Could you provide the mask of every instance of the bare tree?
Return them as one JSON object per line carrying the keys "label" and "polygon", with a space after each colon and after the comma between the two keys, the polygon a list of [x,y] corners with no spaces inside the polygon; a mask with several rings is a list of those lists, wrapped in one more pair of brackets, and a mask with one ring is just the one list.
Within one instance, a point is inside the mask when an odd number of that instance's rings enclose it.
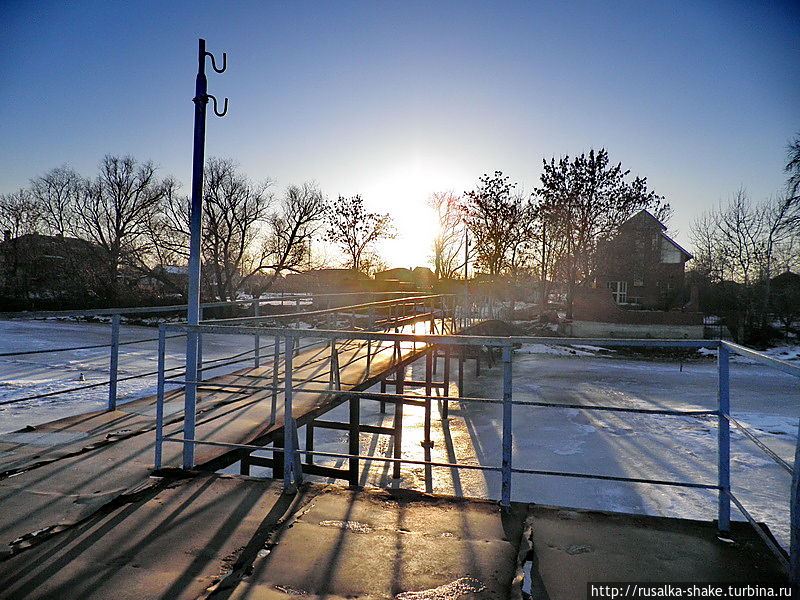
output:
{"label": "bare tree", "polygon": [[479,183],[475,190],[465,192],[462,207],[465,222],[472,237],[475,249],[477,267],[485,269],[491,275],[497,275],[518,266],[531,238],[530,228],[532,213],[532,206],[518,194],[513,193],[516,184],[510,182],[509,178],[500,171],[495,171],[493,175],[486,174],[479,178]]}
{"label": "bare tree", "polygon": [[437,279],[450,279],[459,277],[469,256],[465,257],[465,247],[467,231],[461,208],[461,199],[452,191],[432,193],[428,204],[436,211],[438,226],[438,232],[432,243],[434,269]]}
{"label": "bare tree", "polygon": [[43,175],[31,180],[31,194],[38,204],[44,224],[48,233],[62,237],[74,234],[76,229],[76,211],[88,189],[88,182],[68,166],[63,166],[52,169]]}
{"label": "bare tree", "polygon": [[16,192],[0,195],[0,227],[5,236],[6,232],[12,239],[23,235],[36,232],[40,223],[41,215],[40,208],[28,190],[21,189]]}
{"label": "bare tree", "polygon": [[367,212],[360,194],[349,198],[339,196],[329,207],[326,215],[327,227],[324,239],[334,244],[345,254],[347,267],[359,271],[363,270],[374,271],[381,262],[374,247],[380,239],[393,239],[396,234],[389,215]]}
{"label": "bare tree", "polygon": [[798,133],[792,141],[787,146],[787,163],[785,166],[785,171],[788,175],[787,185],[790,198],[797,198],[800,191],[800,133]]}
{"label": "bare tree", "polygon": [[150,162],[139,163],[131,156],[120,157],[108,155],[100,162],[100,174],[87,188],[87,193],[82,195],[76,207],[76,231],[83,238],[99,246],[104,255],[98,259],[105,264],[105,294],[113,301],[118,295],[118,279],[122,265],[138,268],[144,263],[145,256],[149,248],[148,225],[166,194],[165,184],[157,178],[155,166]]}
{"label": "bare tree", "polygon": [[272,272],[261,288],[259,294],[271,287],[276,279],[284,272],[297,272],[310,263],[310,242],[323,224],[327,209],[326,201],[321,191],[313,183],[305,183],[301,186],[293,185],[289,186],[280,201],[277,211],[271,214],[268,219],[268,236],[264,243],[262,254],[258,265],[245,280],[265,271]]}
{"label": "bare tree", "polygon": [[259,269],[261,235],[268,220],[272,197],[269,189],[271,182],[254,183],[245,175],[239,172],[236,164],[230,159],[211,158],[207,162],[205,172],[203,247],[204,272],[208,282],[215,291],[214,295],[221,299],[234,299],[247,276]]}

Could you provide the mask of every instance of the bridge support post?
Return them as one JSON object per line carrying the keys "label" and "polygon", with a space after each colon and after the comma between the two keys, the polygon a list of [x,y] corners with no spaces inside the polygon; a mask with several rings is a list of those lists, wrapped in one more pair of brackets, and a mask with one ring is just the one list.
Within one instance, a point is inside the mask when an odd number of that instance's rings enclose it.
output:
{"label": "bridge support post", "polygon": [[306,425],[305,438],[306,460],[309,464],[313,464],[313,455],[309,453],[314,450],[314,436],[315,430],[314,426],[313,421],[309,421]]}
{"label": "bridge support post", "polygon": [[[393,458],[400,459],[402,452],[402,428],[404,403],[402,398],[397,398],[395,402],[394,424],[394,435]],[[396,394],[401,396],[404,392],[405,366],[402,366],[397,369],[395,377],[396,385]],[[393,478],[398,480],[401,476],[401,463],[396,461],[393,465]]]}
{"label": "bridge support post", "polygon": [[450,363],[451,357],[450,350],[450,346],[445,346],[444,351],[444,383],[441,416],[443,419],[447,419],[449,415],[449,402],[448,398],[449,396],[450,374]]}
{"label": "bridge support post", "polygon": [[[349,444],[348,454],[355,455],[360,454],[360,445],[359,441],[360,427],[360,397],[356,396],[351,396],[349,403],[349,418],[350,424],[348,440]],[[350,458],[348,466],[348,481],[351,486],[357,486],[359,483],[359,458]]]}
{"label": "bridge support post", "polygon": [[424,411],[424,439],[422,446],[427,449],[431,449],[433,445],[431,433],[432,409],[432,399],[431,399],[433,387],[432,386],[433,364],[436,350],[432,350],[426,354],[425,385],[425,393],[426,397]]}
{"label": "bridge support post", "polygon": [[458,391],[459,397],[464,397],[464,369],[466,346],[460,346],[458,352],[459,353],[458,360]]}
{"label": "bridge support post", "polygon": [[502,461],[501,472],[502,476],[501,505],[509,508],[511,499],[512,459],[512,397],[512,369],[511,346],[503,346],[502,350],[503,372],[503,416],[502,439]]}
{"label": "bridge support post", "polygon": [[115,410],[117,401],[118,360],[119,352],[119,340],[120,322],[121,318],[119,314],[112,315],[111,346],[109,373],[109,384],[108,401],[107,406],[108,410]]}

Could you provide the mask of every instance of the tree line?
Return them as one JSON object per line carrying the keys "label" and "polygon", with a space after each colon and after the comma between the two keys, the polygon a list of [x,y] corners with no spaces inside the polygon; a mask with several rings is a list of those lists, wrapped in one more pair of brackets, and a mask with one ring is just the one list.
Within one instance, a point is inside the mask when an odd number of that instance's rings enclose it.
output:
{"label": "tree line", "polygon": [[[694,282],[701,287],[706,305],[713,312],[724,315],[737,338],[750,343],[768,343],[776,334],[772,319],[778,318],[786,335],[800,315],[800,279],[796,274],[800,261],[800,134],[787,147],[787,156],[784,168],[787,178],[784,188],[769,198],[758,201],[751,198],[745,189],[741,188],[726,200],[700,215],[692,224],[690,235],[695,251],[695,259],[691,275]],[[782,274],[786,278],[775,283],[776,276]],[[794,268],[794,276],[786,276]]]}
{"label": "tree line", "polygon": [[554,285],[566,291],[567,312],[570,317],[577,288],[594,282],[601,260],[600,245],[614,234],[619,225],[641,209],[647,209],[662,221],[668,220],[672,210],[662,197],[649,188],[645,177],[630,177],[630,171],[611,161],[607,150],[602,148],[578,155],[544,160],[539,185],[529,194],[524,194],[516,183],[500,171],[480,176],[477,187],[460,195],[451,192],[434,194],[431,201],[439,219],[440,233],[434,242],[433,261],[438,277],[452,277],[463,271],[466,262],[493,277],[534,278],[540,282],[540,301],[545,303]]}
{"label": "tree line", "polygon": [[[133,157],[107,155],[101,160],[95,177],[84,177],[68,166],[58,167],[32,179],[29,187],[0,196],[0,226],[8,240],[4,245],[5,294],[42,293],[31,288],[28,274],[14,280],[14,269],[24,261],[25,246],[13,243],[28,234],[48,235],[63,245],[61,258],[66,261],[61,268],[70,273],[69,302],[88,295],[101,302],[116,303],[136,297],[141,279],[159,280],[164,288],[183,295],[186,287],[162,266],[187,264],[191,204],[174,177],[161,176],[152,161],[139,161]],[[339,197],[331,203],[314,182],[292,185],[277,193],[273,180],[253,181],[229,158],[209,158],[205,166],[202,260],[202,282],[204,298],[232,300],[245,288],[259,295],[270,289],[281,275],[316,267],[309,248],[314,236],[323,236],[343,252],[343,266],[357,269],[378,263],[376,241],[394,235],[389,215],[367,212],[362,197]]]}

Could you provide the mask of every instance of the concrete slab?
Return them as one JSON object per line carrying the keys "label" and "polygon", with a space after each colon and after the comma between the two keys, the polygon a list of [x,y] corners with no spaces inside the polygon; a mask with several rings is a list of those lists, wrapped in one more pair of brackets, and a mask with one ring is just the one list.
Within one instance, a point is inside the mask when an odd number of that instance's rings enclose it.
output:
{"label": "concrete slab", "polygon": [[0,596],[6,600],[27,599],[107,599],[124,600],[197,598],[219,579],[227,574],[244,549],[261,535],[268,535],[292,505],[293,497],[282,495],[280,483],[209,476],[163,484],[133,501],[98,513],[83,522],[0,564]]}
{"label": "concrete slab", "polygon": [[99,600],[211,598],[286,598],[291,595],[334,598],[439,598],[404,593],[441,588],[463,592],[449,598],[518,598],[510,589],[519,586],[519,547],[523,538],[526,507],[519,505],[506,514],[491,502],[437,498],[414,492],[396,493],[351,490],[315,484],[303,486],[296,496],[282,494],[281,486],[275,481],[210,475],[165,483],[123,504],[98,513],[83,522],[1,563],[0,597],[9,600],[49,598]]}
{"label": "concrete slab", "polygon": [[527,551],[525,532],[526,506],[516,505],[504,512],[496,504],[486,501],[436,497],[413,491],[365,491],[328,487],[312,498],[305,508],[298,512],[275,541],[271,551],[255,561],[251,574],[243,578],[232,592],[218,593],[214,597],[242,600],[286,598],[286,594],[312,598],[404,598],[410,599],[459,598],[504,599],[521,597],[521,567]]}
{"label": "concrete slab", "polygon": [[787,579],[776,559],[748,523],[734,522],[730,537],[734,543],[719,540],[713,523],[683,519],[537,506],[530,508],[530,523],[533,534],[533,560],[530,566],[531,592],[533,600],[573,600],[586,597],[588,582],[764,582],[785,583]]}

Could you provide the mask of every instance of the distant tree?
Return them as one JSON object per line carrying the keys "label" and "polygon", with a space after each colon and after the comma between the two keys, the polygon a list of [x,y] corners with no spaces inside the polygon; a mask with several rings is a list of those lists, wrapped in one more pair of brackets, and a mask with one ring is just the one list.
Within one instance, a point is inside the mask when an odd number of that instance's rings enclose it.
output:
{"label": "distant tree", "polygon": [[577,286],[589,283],[595,277],[598,243],[611,237],[622,223],[640,209],[648,209],[662,222],[668,219],[672,211],[662,197],[648,189],[646,179],[641,177],[628,181],[629,170],[623,170],[621,163],[611,164],[605,148],[572,158],[568,156],[544,161],[540,187],[533,192],[536,203],[534,210],[540,225],[539,240],[547,250],[557,250],[558,255],[544,259],[540,256],[541,272],[552,272],[554,265],[567,288],[567,317],[572,318],[572,307]]}
{"label": "distant tree", "polygon": [[462,276],[465,262],[469,257],[465,257],[465,247],[467,231],[463,216],[460,197],[452,191],[433,193],[429,199],[429,204],[436,212],[438,230],[432,244],[432,256],[436,278],[441,279],[450,279]]}
{"label": "distant tree", "polygon": [[31,180],[31,193],[38,205],[47,233],[58,236],[74,235],[76,230],[77,207],[83,200],[88,188],[88,182],[72,169],[66,166],[62,166],[51,170],[44,174]]}
{"label": "distant tree", "polygon": [[41,210],[28,190],[21,189],[16,192],[0,195],[0,225],[3,235],[7,234],[14,239],[22,235],[37,232],[41,218]]}
{"label": "distant tree", "polygon": [[380,261],[375,249],[376,243],[383,239],[393,239],[396,234],[389,215],[368,212],[360,195],[347,198],[340,195],[329,207],[326,214],[327,227],[325,231],[325,239],[334,244],[345,254],[347,267],[355,270],[371,272],[379,268]]}
{"label": "distant tree", "polygon": [[324,223],[327,209],[327,205],[324,195],[313,183],[305,183],[301,186],[293,185],[289,186],[280,201],[277,211],[271,214],[268,219],[268,236],[264,243],[263,250],[258,266],[245,280],[253,277],[259,272],[268,271],[272,274],[261,285],[261,293],[271,287],[276,279],[284,272],[297,272],[310,263],[310,243]]}
{"label": "distant tree", "polygon": [[100,163],[100,172],[96,179],[89,184],[77,203],[75,229],[79,236],[97,245],[104,255],[98,258],[98,269],[103,271],[102,279],[105,283],[103,294],[107,300],[116,301],[119,291],[120,267],[124,266],[139,270],[145,263],[149,249],[148,224],[156,213],[169,185],[157,177],[155,165],[150,161],[141,163],[129,156],[122,157],[106,155]]}
{"label": "distant tree", "polygon": [[785,171],[788,175],[787,185],[790,198],[797,198],[800,191],[800,133],[798,133],[792,141],[787,146],[787,163],[785,166]]}
{"label": "distant tree", "polygon": [[463,217],[472,238],[476,255],[476,266],[485,270],[491,275],[496,275],[519,266],[523,253],[528,250],[532,212],[531,204],[514,193],[515,184],[500,171],[495,171],[493,175],[486,174],[481,177],[475,190],[465,192],[462,205]]}

